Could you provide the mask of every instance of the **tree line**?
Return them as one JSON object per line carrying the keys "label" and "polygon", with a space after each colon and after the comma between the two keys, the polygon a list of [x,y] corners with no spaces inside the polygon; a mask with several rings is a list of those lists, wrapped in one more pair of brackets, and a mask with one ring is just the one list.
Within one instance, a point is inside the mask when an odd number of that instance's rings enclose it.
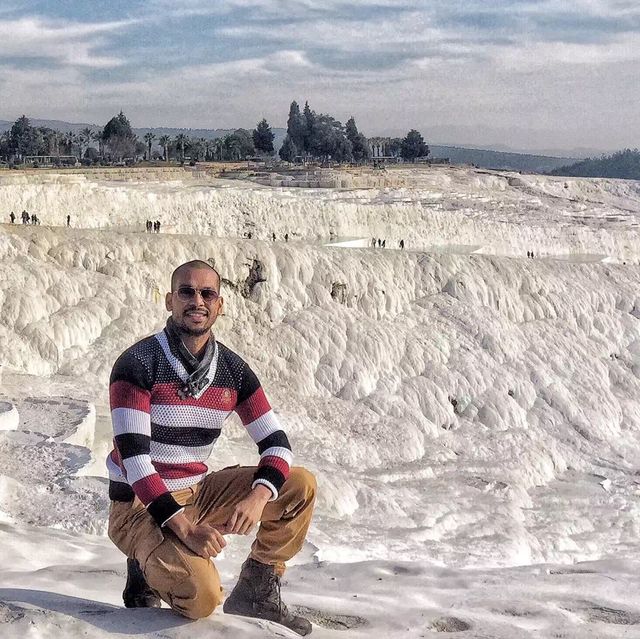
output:
{"label": "tree line", "polygon": [[[121,162],[127,160],[133,163],[141,158],[183,162],[187,159],[195,161],[228,161],[241,160],[259,153],[270,155],[274,153],[273,141],[275,136],[264,118],[252,132],[241,128],[218,139],[194,138],[182,133],[175,136],[163,135],[158,136],[152,132],[147,132],[141,140],[134,132],[128,119],[122,111],[118,115],[111,118],[103,128],[95,129],[87,127],[78,132],[63,132],[46,127],[32,126],[28,118],[24,115],[17,119],[9,130],[0,136],[0,157],[10,162],[22,162],[27,156],[51,156],[57,164],[69,163],[74,157],[84,164]],[[154,143],[160,150],[154,150]]]}
{"label": "tree line", "polygon": [[[99,129],[87,127],[78,132],[63,132],[46,127],[33,127],[25,114],[17,119],[9,130],[0,136],[0,156],[10,162],[20,163],[28,156],[52,156],[55,164],[64,164],[77,158],[84,164],[134,163],[141,159],[171,161],[240,161],[256,155],[271,157],[275,154],[274,143],[275,136],[268,121],[263,118],[252,131],[240,128],[222,137],[214,139],[196,138],[181,133],[173,137],[146,132],[140,140],[122,110]],[[280,159],[290,162],[309,160],[366,163],[371,157],[371,146],[366,136],[358,130],[355,120],[352,116],[344,126],[332,116],[313,111],[307,101],[302,112],[295,100],[290,106],[285,140],[279,151]],[[418,130],[410,130],[405,138],[385,138],[385,154],[410,160],[429,155],[429,149]]]}

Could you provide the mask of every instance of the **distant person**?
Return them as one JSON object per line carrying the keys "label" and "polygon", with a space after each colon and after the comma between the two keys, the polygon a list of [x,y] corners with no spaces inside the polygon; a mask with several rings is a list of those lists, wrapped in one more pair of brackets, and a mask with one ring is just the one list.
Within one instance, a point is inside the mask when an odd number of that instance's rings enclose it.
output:
{"label": "distant person", "polygon": [[248,239],[252,239],[252,232],[249,231],[247,234]]}
{"label": "distant person", "polygon": [[285,233],[284,238],[286,243],[287,242],[288,242],[289,237],[288,233]]}
{"label": "distant person", "polygon": [[25,210],[23,210],[21,216],[23,225],[24,224],[29,224],[30,220],[30,217],[27,211]]}
{"label": "distant person", "polygon": [[13,211],[12,210],[9,217],[10,219],[10,223],[13,224],[15,223],[16,216],[15,215]]}
{"label": "distant person", "polygon": [[70,214],[67,214],[66,219],[66,226],[69,227],[70,227],[70,224],[71,218]]}
{"label": "distant person", "polygon": [[527,258],[530,258],[531,256],[530,251],[527,251]]}
{"label": "distant person", "polygon": [[[127,557],[128,577],[123,596],[126,607],[160,607],[160,598],[178,613],[193,620],[210,615],[223,598],[218,572],[212,560],[227,544],[230,535],[249,534],[260,521],[256,538],[233,591],[224,602],[224,612],[274,621],[306,636],[312,628],[308,620],[289,611],[280,596],[280,580],[286,568],[285,563],[301,551],[312,516],[316,489],[315,477],[302,467],[292,467],[291,445],[266,397],[256,375],[241,357],[217,340],[211,329],[223,309],[219,273],[206,262],[195,260],[179,266],[171,275],[171,291],[166,294],[165,305],[170,314],[165,329],[134,344],[116,360],[110,379],[110,401],[115,445],[108,457],[110,510],[108,532],[110,539]],[[258,448],[260,459],[258,466],[232,466],[209,473],[206,463],[227,417],[235,411]]]}
{"label": "distant person", "polygon": [[376,238],[372,238],[371,245],[374,249],[376,246]]}
{"label": "distant person", "polygon": [[275,242],[276,240],[276,234],[274,233],[272,233],[272,241]]}
{"label": "distant person", "polygon": [[382,244],[382,248],[386,248],[386,239],[383,239]]}
{"label": "distant person", "polygon": [[405,247],[404,241],[402,238],[399,243],[399,246],[401,250],[404,250],[404,245]]}
{"label": "distant person", "polygon": [[160,220],[156,221],[156,233],[160,233],[161,226],[161,222],[159,221]]}
{"label": "distant person", "polygon": [[382,247],[382,240],[379,238],[378,237],[377,243],[379,248]]}
{"label": "distant person", "polygon": [[535,252],[531,251],[531,258],[534,258],[534,253]]}
{"label": "distant person", "polygon": [[31,224],[34,225],[38,225],[39,221],[37,216],[35,213],[31,215]]}

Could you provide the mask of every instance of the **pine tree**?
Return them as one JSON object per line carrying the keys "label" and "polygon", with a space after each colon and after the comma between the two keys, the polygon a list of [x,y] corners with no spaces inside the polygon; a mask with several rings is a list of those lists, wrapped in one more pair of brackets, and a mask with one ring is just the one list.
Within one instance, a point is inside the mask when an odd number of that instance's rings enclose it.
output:
{"label": "pine tree", "polygon": [[298,154],[298,150],[295,144],[289,135],[287,135],[279,151],[279,155],[282,160],[290,162],[293,162]]}
{"label": "pine tree", "polygon": [[305,131],[305,125],[298,105],[296,101],[291,102],[287,124],[287,134],[295,146],[298,151],[302,151],[304,147]]}
{"label": "pine tree", "polygon": [[367,137],[358,131],[354,118],[352,115],[347,122],[345,128],[346,137],[351,142],[353,159],[358,162],[359,162],[369,159],[370,155],[370,151]]}
{"label": "pine tree", "polygon": [[103,129],[102,138],[113,159],[119,160],[125,157],[134,157],[136,150],[136,143],[137,137],[133,132],[132,128],[129,121],[121,110],[118,115],[110,119]]}
{"label": "pine tree", "polygon": [[31,125],[29,120],[24,114],[14,122],[8,135],[9,142],[8,146],[11,153],[15,154],[21,158],[26,155],[33,155],[38,153],[37,132]]}
{"label": "pine tree", "polygon": [[263,118],[257,125],[252,134],[253,141],[256,151],[265,153],[273,156],[274,150],[273,141],[275,137],[267,120]]}
{"label": "pine tree", "polygon": [[402,141],[400,152],[403,159],[411,161],[415,160],[418,157],[423,157],[429,155],[429,147],[426,145],[422,136],[418,131],[412,129]]}
{"label": "pine tree", "polygon": [[303,130],[303,139],[302,150],[306,153],[312,153],[314,130],[314,125],[316,121],[316,114],[311,109],[307,101],[306,101],[302,116]]}

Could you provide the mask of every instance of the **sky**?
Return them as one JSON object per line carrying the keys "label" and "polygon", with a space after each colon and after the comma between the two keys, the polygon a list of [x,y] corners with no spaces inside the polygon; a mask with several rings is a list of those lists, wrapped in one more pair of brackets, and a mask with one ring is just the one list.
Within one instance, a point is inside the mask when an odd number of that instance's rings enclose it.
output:
{"label": "sky", "polygon": [[292,99],[345,121],[352,115],[365,135],[404,135],[411,127],[420,130],[429,142],[503,146],[519,149],[612,149],[640,146],[640,3],[624,0],[465,0],[369,0],[346,2],[339,0],[149,0],[0,0],[0,119],[12,120],[24,113],[30,117],[103,124],[122,108],[135,127],[252,128],[263,116],[274,126],[284,126]]}

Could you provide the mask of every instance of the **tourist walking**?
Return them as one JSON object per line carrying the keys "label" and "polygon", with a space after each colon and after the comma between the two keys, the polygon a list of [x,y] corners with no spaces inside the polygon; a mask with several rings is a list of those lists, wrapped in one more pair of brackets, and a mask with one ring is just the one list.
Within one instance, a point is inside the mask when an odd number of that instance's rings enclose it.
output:
{"label": "tourist walking", "polygon": [[13,211],[12,210],[9,217],[10,219],[10,223],[13,224],[14,224],[16,216],[15,215]]}

